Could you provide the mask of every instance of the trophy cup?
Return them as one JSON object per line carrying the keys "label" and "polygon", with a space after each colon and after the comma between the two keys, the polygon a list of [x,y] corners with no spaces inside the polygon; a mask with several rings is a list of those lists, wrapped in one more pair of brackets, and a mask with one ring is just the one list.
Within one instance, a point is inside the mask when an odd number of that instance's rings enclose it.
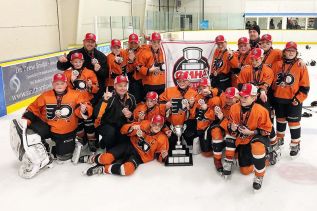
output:
{"label": "trophy cup", "polygon": [[171,147],[168,154],[168,157],[165,163],[166,166],[192,166],[193,162],[192,155],[189,150],[183,142],[183,138],[182,135],[186,128],[186,126],[184,123],[187,118],[188,112],[185,108],[185,104],[189,102],[185,99],[172,99],[171,118],[171,129],[173,133],[177,136],[177,141],[176,145]]}

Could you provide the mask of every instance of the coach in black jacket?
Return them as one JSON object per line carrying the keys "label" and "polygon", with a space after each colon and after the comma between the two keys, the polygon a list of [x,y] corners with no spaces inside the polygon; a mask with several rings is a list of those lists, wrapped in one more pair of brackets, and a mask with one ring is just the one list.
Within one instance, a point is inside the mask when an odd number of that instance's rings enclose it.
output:
{"label": "coach in black jacket", "polygon": [[95,35],[91,33],[87,33],[84,40],[83,41],[83,48],[82,48],[72,51],[66,56],[66,54],[60,57],[57,63],[57,67],[58,69],[63,71],[71,67],[72,66],[70,62],[71,55],[76,52],[82,53],[84,57],[84,62],[83,67],[85,67],[94,71],[98,79],[99,86],[99,90],[92,101],[93,104],[95,105],[102,96],[105,91],[105,81],[107,76],[108,78],[108,71],[107,58],[104,53],[101,52],[96,49],[96,37]]}

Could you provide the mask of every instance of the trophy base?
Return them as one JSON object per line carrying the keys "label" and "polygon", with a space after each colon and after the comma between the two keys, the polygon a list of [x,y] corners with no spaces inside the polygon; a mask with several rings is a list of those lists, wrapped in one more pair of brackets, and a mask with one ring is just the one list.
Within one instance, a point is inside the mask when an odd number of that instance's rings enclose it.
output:
{"label": "trophy base", "polygon": [[170,150],[169,153],[168,157],[165,163],[165,166],[192,166],[193,164],[193,162],[192,153],[190,153],[188,148],[187,148],[183,145],[176,145],[174,149]]}

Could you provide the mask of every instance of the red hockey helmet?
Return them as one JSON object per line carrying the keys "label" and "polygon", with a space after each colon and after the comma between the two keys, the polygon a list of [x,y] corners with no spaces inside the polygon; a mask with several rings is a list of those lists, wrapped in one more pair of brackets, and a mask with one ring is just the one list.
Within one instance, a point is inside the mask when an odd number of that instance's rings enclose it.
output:
{"label": "red hockey helmet", "polygon": [[92,33],[88,33],[85,35],[85,39],[83,40],[94,40],[92,41],[96,42],[96,35]]}
{"label": "red hockey helmet", "polygon": [[129,83],[129,81],[127,77],[123,75],[120,75],[116,77],[114,81],[114,84],[123,83]]}
{"label": "red hockey helmet", "polygon": [[238,45],[241,44],[248,44],[249,43],[249,39],[246,37],[242,37],[238,39]]}
{"label": "red hockey helmet", "polygon": [[284,49],[285,50],[292,48],[297,50],[297,43],[296,43],[292,41],[288,42],[287,42]]}
{"label": "red hockey helmet", "polygon": [[129,35],[128,42],[130,43],[134,42],[135,43],[139,43],[139,38],[137,34],[133,33]]}
{"label": "red hockey helmet", "polygon": [[239,92],[237,88],[233,87],[228,87],[225,91],[225,95],[227,98],[231,98],[231,99],[235,97],[239,97]]}
{"label": "red hockey helmet", "polygon": [[151,41],[154,41],[161,40],[161,36],[160,33],[156,32],[153,32],[151,35]]}
{"label": "red hockey helmet", "polygon": [[151,122],[153,124],[158,124],[163,125],[165,121],[164,117],[160,115],[156,115],[152,117]]}
{"label": "red hockey helmet", "polygon": [[78,52],[74,53],[71,55],[71,61],[75,60],[73,59],[78,59],[83,60],[84,58],[83,59],[83,54],[81,53],[76,53]]}
{"label": "red hockey helmet", "polygon": [[113,39],[111,42],[111,47],[115,47],[116,46],[121,48],[121,41],[117,39]]}
{"label": "red hockey helmet", "polygon": [[244,83],[240,92],[239,91],[240,96],[245,97],[251,96],[255,96],[257,95],[257,91],[258,91],[257,87],[252,84],[248,83],[245,84]]}
{"label": "red hockey helmet", "polygon": [[158,94],[156,92],[152,91],[148,92],[146,95],[146,99],[157,100],[158,100]]}
{"label": "red hockey helmet", "polygon": [[272,36],[269,34],[266,34],[262,35],[262,36],[260,40],[260,42],[265,41],[272,42]]}
{"label": "red hockey helmet", "polygon": [[263,49],[258,48],[254,48],[252,51],[251,49],[250,58],[257,59],[261,57],[263,57],[264,53]]}
{"label": "red hockey helmet", "polygon": [[65,74],[61,73],[58,73],[54,75],[53,78],[52,83],[53,81],[53,83],[58,81],[67,82],[67,76],[66,78]]}
{"label": "red hockey helmet", "polygon": [[218,35],[215,39],[216,44],[220,43],[224,43],[226,41],[223,35]]}

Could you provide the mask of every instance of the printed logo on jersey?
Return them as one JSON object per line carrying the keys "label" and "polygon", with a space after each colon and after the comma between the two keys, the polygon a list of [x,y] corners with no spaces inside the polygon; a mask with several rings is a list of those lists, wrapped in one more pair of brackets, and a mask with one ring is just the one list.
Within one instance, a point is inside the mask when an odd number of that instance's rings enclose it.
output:
{"label": "printed logo on jersey", "polygon": [[78,79],[79,80],[76,80],[73,82],[75,90],[76,89],[81,90],[85,90],[87,85],[86,82],[86,81]]}
{"label": "printed logo on jersey", "polygon": [[144,138],[139,138],[137,145],[139,148],[140,149],[144,152],[147,153],[150,149],[151,148],[150,144],[145,141]]}
{"label": "printed logo on jersey", "polygon": [[278,73],[277,75],[277,79],[276,84],[279,86],[283,86],[287,85],[289,86],[293,85],[293,84],[295,80],[294,76],[290,74],[288,74]]}
{"label": "printed logo on jersey", "polygon": [[197,87],[199,82],[202,77],[205,77],[209,74],[207,72],[209,68],[208,60],[203,56],[202,55],[202,49],[198,47],[188,47],[183,49],[183,56],[177,60],[178,61],[174,64],[173,71],[173,80],[175,85],[176,83],[176,79],[179,74],[184,71],[188,71],[189,72],[191,85],[193,87]]}
{"label": "printed logo on jersey", "polygon": [[51,119],[58,118],[67,119],[72,115],[73,111],[72,107],[68,105],[64,104],[63,104],[58,108],[56,104],[50,104],[46,105],[46,116],[48,120],[53,120]]}
{"label": "printed logo on jersey", "polygon": [[214,69],[220,69],[223,65],[223,60],[221,58],[219,59],[216,58],[214,61],[213,66]]}

